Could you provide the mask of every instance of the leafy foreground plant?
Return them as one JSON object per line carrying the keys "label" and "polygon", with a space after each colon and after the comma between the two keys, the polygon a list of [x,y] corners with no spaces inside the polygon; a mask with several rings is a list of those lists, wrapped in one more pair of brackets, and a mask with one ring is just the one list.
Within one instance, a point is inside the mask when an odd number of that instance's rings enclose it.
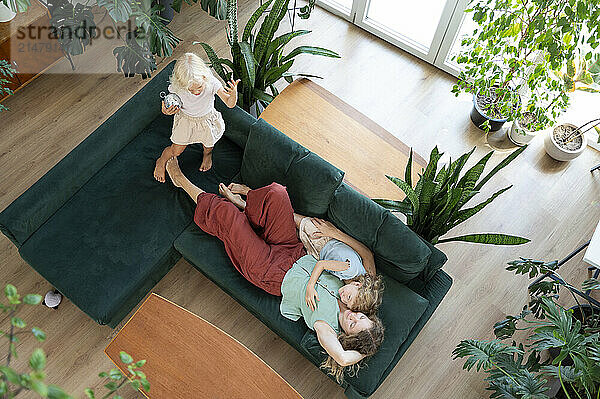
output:
{"label": "leafy foreground plant", "polygon": [[[310,31],[302,30],[286,33],[274,39],[274,35],[278,28],[288,9],[289,0],[267,0],[255,11],[244,28],[241,40],[238,35],[237,8],[237,0],[229,0],[228,5],[227,16],[228,26],[226,30],[228,42],[231,49],[231,60],[219,57],[210,45],[200,42],[193,42],[203,47],[215,72],[226,82],[233,78],[242,80],[239,86],[238,104],[247,111],[258,101],[264,106],[268,105],[279,93],[275,85],[281,78],[285,78],[290,84],[293,80],[293,76],[321,77],[302,73],[290,72],[296,56],[303,54],[309,54],[337,58],[341,57],[335,52],[324,48],[311,46],[299,46],[283,56],[284,47],[295,37],[310,33]],[[254,32],[254,28],[261,16],[271,4],[273,5],[261,24],[258,32]],[[269,88],[270,94],[265,91]]]}
{"label": "leafy foreground plant", "polygon": [[[14,285],[7,284],[4,291],[9,304],[0,304],[0,309],[10,322],[9,332],[0,331],[0,336],[6,338],[9,343],[6,365],[0,366],[0,399],[11,399],[25,391],[33,391],[43,398],[56,399],[71,399],[73,398],[58,386],[46,384],[45,379],[46,355],[41,348],[35,348],[28,362],[30,371],[25,372],[17,371],[11,365],[13,358],[17,358],[16,344],[20,342],[17,335],[25,333],[26,322],[17,315],[23,304],[35,306],[41,304],[42,296],[35,294],[27,294],[22,299]],[[131,356],[124,352],[120,352],[120,359],[127,367],[129,374],[126,378],[117,368],[99,374],[100,378],[105,378],[109,381],[104,385],[107,391],[101,398],[106,399],[111,397],[115,399],[122,399],[118,392],[128,384],[136,390],[142,387],[147,391],[151,389],[145,375],[139,368],[145,364],[145,359],[135,362]],[[47,336],[40,328],[32,327],[31,332],[38,342],[44,342]],[[86,396],[91,399],[100,398],[93,389],[87,388],[85,392]]]}
{"label": "leafy foreground plant", "polygon": [[[16,71],[12,66],[7,60],[2,59],[0,62],[0,99],[6,95],[12,95],[13,91],[8,87],[10,80],[14,75]],[[4,105],[0,104],[0,112],[8,109]]]}
{"label": "leafy foreground plant", "polygon": [[405,171],[405,179],[385,175],[407,195],[403,201],[380,199],[372,200],[389,210],[403,213],[407,218],[407,225],[414,231],[426,240],[434,244],[452,241],[460,241],[476,243],[499,245],[519,245],[529,242],[529,239],[505,234],[491,233],[472,234],[440,239],[445,234],[454,227],[465,221],[480,211],[512,186],[504,188],[496,192],[486,200],[473,207],[463,209],[469,200],[475,196],[487,181],[516,158],[526,147],[522,147],[509,155],[478,182],[493,151],[487,154],[460,177],[462,170],[475,148],[469,152],[464,154],[455,161],[445,165],[438,171],[438,162],[443,154],[439,152],[436,146],[431,153],[429,162],[414,188],[412,182],[412,148]]}
{"label": "leafy foreground plant", "polygon": [[[547,376],[558,379],[563,396],[569,399],[597,399],[600,394],[600,341],[598,333],[589,335],[582,333],[581,321],[573,319],[573,311],[564,309],[547,297],[543,297],[539,303],[545,315],[545,320],[527,320],[523,317],[519,319],[529,325],[518,330],[528,330],[530,334],[528,340],[532,343],[527,345],[516,344],[514,340],[510,346],[497,339],[492,341],[476,340],[462,340],[453,352],[453,359],[466,358],[463,368],[469,371],[474,368],[478,371],[482,370],[488,375],[485,381],[490,385],[487,389],[493,391],[489,398],[548,399]],[[553,359],[541,361],[541,352],[553,348],[561,352]],[[511,338],[515,330],[503,338]]]}
{"label": "leafy foreground plant", "polygon": [[[587,62],[600,60],[600,55],[594,52],[600,42],[600,3],[596,0],[522,0],[472,0],[468,11],[478,25],[473,32],[462,40],[461,52],[454,58],[463,68],[452,91],[457,95],[462,92],[467,92],[481,97],[483,107],[486,115],[499,119],[506,118],[510,121],[518,119],[525,113],[533,114],[532,125],[526,127],[533,131],[543,129],[554,124],[556,119],[569,104],[568,92],[573,88],[574,64],[577,59]],[[579,80],[588,84],[593,84],[593,74],[598,63],[591,69],[579,74]],[[485,130],[490,129],[489,120],[481,127]],[[567,76],[558,72],[567,69]]]}

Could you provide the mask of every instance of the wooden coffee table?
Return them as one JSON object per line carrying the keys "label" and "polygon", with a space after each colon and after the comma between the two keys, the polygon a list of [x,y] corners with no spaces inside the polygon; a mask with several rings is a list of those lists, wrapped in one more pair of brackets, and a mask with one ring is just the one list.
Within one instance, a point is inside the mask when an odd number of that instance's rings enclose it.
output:
{"label": "wooden coffee table", "polygon": [[120,360],[119,351],[126,351],[136,360],[147,359],[146,363],[141,370],[146,374],[151,386],[149,392],[141,391],[146,397],[160,399],[220,399],[249,399],[262,398],[301,399],[300,395],[280,376],[263,361],[234,338],[200,317],[156,294],[152,293],[104,350],[107,355],[123,373],[128,374]]}
{"label": "wooden coffee table", "polygon": [[[359,191],[371,198],[401,199],[405,197],[402,191],[386,178],[385,174],[403,178],[410,150],[408,146],[375,122],[316,83],[306,78],[301,78],[288,85],[269,105],[262,113],[260,117],[306,148],[320,156],[345,172],[345,181]],[[417,154],[413,154],[412,182],[416,183],[420,172],[426,165],[426,161]]]}

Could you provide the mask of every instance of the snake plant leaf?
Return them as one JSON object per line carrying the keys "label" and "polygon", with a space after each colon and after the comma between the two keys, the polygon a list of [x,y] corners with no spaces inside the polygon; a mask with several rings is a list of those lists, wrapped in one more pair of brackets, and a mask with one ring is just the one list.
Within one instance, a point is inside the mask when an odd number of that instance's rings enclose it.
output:
{"label": "snake plant leaf", "polygon": [[422,178],[428,181],[433,181],[434,178],[437,171],[437,165],[439,160],[443,154],[439,152],[439,151],[436,145],[431,152],[429,161],[426,168]]}
{"label": "snake plant leaf", "polygon": [[495,192],[494,194],[485,201],[473,207],[458,211],[453,225],[458,225],[471,217],[483,209],[500,195],[512,187],[511,185]]}
{"label": "snake plant leaf", "polygon": [[398,178],[391,176],[386,175],[386,177],[402,190],[406,195],[409,199],[413,207],[413,213],[418,212],[419,206],[419,199],[412,187],[402,180]]}
{"label": "snake plant leaf", "polygon": [[497,245],[519,245],[524,244],[530,242],[529,239],[517,236],[503,234],[497,233],[481,233],[477,234],[471,234],[453,237],[449,238],[441,239],[437,242],[440,243],[454,241],[460,241],[474,243]]}
{"label": "snake plant leaf", "polygon": [[227,20],[229,32],[228,31],[230,42],[238,42],[239,38],[238,37],[238,32],[237,9],[237,0],[227,0]]}
{"label": "snake plant leaf", "polygon": [[261,16],[272,2],[274,0],[268,0],[263,3],[252,15],[245,26],[244,31],[242,37],[242,41],[248,41],[253,30],[257,22]]}
{"label": "snake plant leaf", "polygon": [[245,42],[239,42],[239,46],[241,53],[243,57],[242,59],[244,68],[243,72],[243,76],[247,75],[249,84],[250,85],[246,87],[254,87],[255,83],[255,77],[256,77],[255,73],[256,65],[253,53],[249,43]]}
{"label": "snake plant leaf", "polygon": [[282,48],[294,38],[298,36],[305,35],[311,33],[311,31],[305,30],[299,30],[287,33],[286,33],[276,38],[268,45],[267,50],[265,54],[265,59],[268,60],[275,51]]}
{"label": "snake plant leaf", "polygon": [[[66,54],[71,55],[78,55],[83,53],[85,49],[96,36],[96,27],[91,9],[92,8],[78,3],[74,6],[66,0],[58,0],[48,4],[50,15],[50,24],[56,31],[59,43]],[[72,33],[77,31],[77,35]]]}
{"label": "snake plant leaf", "polygon": [[[164,9],[164,6],[157,4],[153,4],[152,0],[140,0],[133,3],[133,16],[135,16],[136,25],[145,32],[145,38],[148,42],[150,51],[154,54],[163,57],[167,57],[171,55],[173,50],[180,41],[165,23],[169,22],[164,18],[160,16],[160,12]],[[141,37],[138,33],[138,39]]]}
{"label": "snake plant leaf", "polygon": [[264,102],[269,103],[272,101],[273,101],[274,97],[263,91],[255,88],[253,91],[253,94],[255,98],[259,100]]}
{"label": "snake plant leaf", "polygon": [[286,72],[281,75],[285,78],[286,77],[300,76],[298,77],[314,78],[323,79],[323,77],[317,75],[311,74],[302,73],[290,72]]}
{"label": "snake plant leaf", "polygon": [[436,184],[434,181],[426,179],[427,178],[423,177],[423,186],[419,196],[419,208],[418,210],[419,214],[419,218],[424,221],[428,213],[429,213],[433,195],[434,195]]}
{"label": "snake plant leaf", "polygon": [[410,203],[402,201],[382,199],[373,199],[373,201],[386,209],[396,212],[400,212],[406,215],[412,215],[412,207]]}
{"label": "snake plant leaf", "polygon": [[112,19],[116,22],[126,22],[131,16],[133,12],[131,5],[129,0],[98,0],[97,5],[105,8]]}
{"label": "snake plant leaf", "polygon": [[413,154],[413,150],[411,147],[410,150],[409,156],[405,170],[405,182],[412,187],[413,186],[412,179],[412,170]]}
{"label": "snake plant leaf", "polygon": [[281,59],[281,62],[284,62],[290,59],[295,57],[300,54],[309,54],[335,58],[341,58],[339,54],[331,50],[319,47],[311,46],[299,46],[293,50],[288,54]]}
{"label": "snake plant leaf", "polygon": [[285,63],[280,66],[272,68],[264,75],[265,86],[268,86],[274,83],[281,78],[283,73],[287,72],[292,65],[295,60],[291,60]]}
{"label": "snake plant leaf", "polygon": [[[220,77],[227,83],[227,77],[223,68],[222,65],[224,63],[224,59],[219,58],[213,48],[209,44],[202,42],[193,42],[193,44],[200,44],[204,49],[211,64],[211,66]],[[233,64],[228,59],[227,61],[232,64],[228,65],[233,71],[234,69]]]}
{"label": "snake plant leaf", "polygon": [[21,13],[27,11],[27,10],[30,5],[30,0],[3,0],[2,3],[3,4],[9,8],[14,12],[17,13]]}
{"label": "snake plant leaf", "polygon": [[267,47],[273,38],[274,34],[287,11],[289,0],[275,0],[269,13],[265,18],[261,25],[261,26],[257,35],[254,50],[254,55],[256,60],[259,64],[263,64],[263,57],[267,49]]}
{"label": "snake plant leaf", "polygon": [[468,160],[475,150],[475,146],[471,151],[460,156],[457,160],[450,164],[448,174],[448,178],[444,185],[442,188],[443,191],[447,186],[453,186],[458,180],[462,169]]}
{"label": "snake plant leaf", "polygon": [[132,77],[136,74],[140,74],[143,79],[150,77],[152,72],[157,68],[154,57],[148,47],[147,43],[144,43],[141,47],[136,39],[134,32],[128,32],[126,36],[125,45],[123,46],[116,47],[113,51],[117,61],[117,71],[122,73],[127,77]]}
{"label": "snake plant leaf", "polygon": [[478,192],[474,190],[477,181],[483,172],[486,164],[492,155],[493,151],[488,152],[483,158],[467,171],[459,181],[458,186],[463,188],[464,192],[462,197],[458,204],[459,208],[466,204],[473,195]]}
{"label": "snake plant leaf", "polygon": [[505,167],[509,164],[527,148],[527,144],[513,152],[504,159],[495,167],[481,180],[479,182],[475,187],[475,191],[480,191],[484,184],[499,171]]}
{"label": "snake plant leaf", "polygon": [[582,287],[585,290],[600,290],[600,280],[593,278],[589,279],[588,279],[583,282]]}

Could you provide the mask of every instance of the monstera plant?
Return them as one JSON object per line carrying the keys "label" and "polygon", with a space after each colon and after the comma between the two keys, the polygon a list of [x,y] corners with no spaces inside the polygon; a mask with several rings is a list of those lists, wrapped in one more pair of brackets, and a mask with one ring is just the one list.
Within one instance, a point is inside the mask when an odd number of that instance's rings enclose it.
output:
{"label": "monstera plant", "polygon": [[451,229],[465,221],[480,211],[512,186],[505,187],[496,192],[486,200],[472,207],[464,207],[496,173],[515,159],[526,147],[522,147],[509,155],[479,181],[485,167],[493,152],[487,154],[461,176],[462,169],[476,148],[441,168],[438,172],[438,162],[443,155],[436,146],[431,153],[429,162],[413,189],[412,176],[412,149],[406,167],[404,180],[396,177],[385,176],[395,184],[407,195],[403,201],[380,199],[372,200],[389,210],[403,213],[407,218],[407,225],[414,231],[426,240],[433,244],[452,241],[460,241],[476,243],[499,245],[517,245],[527,243],[528,239],[516,236],[494,233],[471,234],[447,238],[440,238]]}
{"label": "monstera plant", "polygon": [[[245,26],[240,40],[238,33],[237,10],[237,0],[230,0],[227,13],[227,39],[231,49],[231,59],[220,58],[208,43],[195,42],[203,47],[215,72],[225,81],[232,79],[241,79],[241,83],[238,87],[238,104],[247,111],[258,101],[263,106],[268,105],[279,93],[275,85],[282,77],[290,83],[294,76],[320,77],[313,75],[290,71],[296,56],[303,54],[308,54],[339,58],[340,56],[335,52],[324,48],[311,46],[299,46],[284,55],[284,48],[293,38],[311,33],[306,30],[298,30],[273,37],[288,9],[289,0],[267,0],[255,11]],[[257,31],[255,27],[258,21],[270,5],[271,7]]]}

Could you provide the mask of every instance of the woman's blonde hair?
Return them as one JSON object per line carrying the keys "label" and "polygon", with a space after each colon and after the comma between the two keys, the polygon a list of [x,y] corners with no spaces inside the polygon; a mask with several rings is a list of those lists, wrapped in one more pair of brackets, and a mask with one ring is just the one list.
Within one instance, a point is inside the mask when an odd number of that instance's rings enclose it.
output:
{"label": "woman's blonde hair", "polygon": [[377,352],[384,338],[384,327],[380,319],[376,316],[371,316],[370,319],[373,323],[371,328],[360,332],[356,334],[349,335],[342,331],[338,336],[338,338],[344,350],[355,350],[366,356],[362,361],[350,366],[341,366],[330,356],[322,363],[320,367],[328,372],[328,374],[334,377],[339,384],[343,383],[344,372],[348,371],[349,376],[353,376],[357,374],[361,367],[363,361]]}
{"label": "woman's blonde hair", "polygon": [[170,78],[170,82],[175,92],[176,91],[186,91],[191,85],[195,83],[200,85],[207,84],[212,74],[209,68],[199,56],[193,53],[186,53],[177,60],[172,74]]}
{"label": "woman's blonde hair", "polygon": [[348,281],[348,283],[356,282],[360,283],[357,294],[353,301],[351,309],[353,311],[363,313],[368,316],[376,315],[379,308],[382,302],[382,298],[384,289],[384,284],[381,275],[372,275],[367,274],[363,275],[360,275]]}

